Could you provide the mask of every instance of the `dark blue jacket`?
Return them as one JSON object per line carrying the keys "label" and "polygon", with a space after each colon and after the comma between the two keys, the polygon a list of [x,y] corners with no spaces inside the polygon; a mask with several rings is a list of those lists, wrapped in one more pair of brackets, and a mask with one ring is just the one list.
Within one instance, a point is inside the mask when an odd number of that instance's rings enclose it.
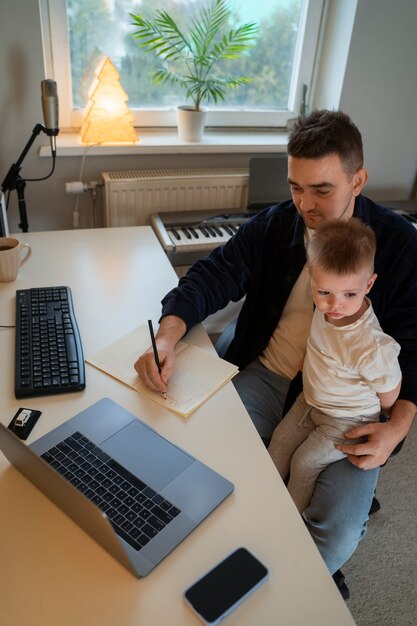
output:
{"label": "dark blue jacket", "polygon": [[[225,307],[229,301],[237,301],[246,296],[237,324],[234,338],[225,356],[230,361],[243,368],[263,351],[275,329],[289,295],[306,261],[304,241],[304,224],[292,201],[287,201],[264,210],[245,223],[226,245],[215,250],[205,259],[198,261],[180,281],[178,286],[164,298],[162,316],[173,314],[185,320],[187,330],[211,314]],[[372,227],[377,237],[375,268],[378,277],[369,295],[376,314],[384,331],[396,339],[401,346],[399,359],[403,376],[400,397],[417,403],[417,231],[406,219],[360,195],[356,199],[354,215]]]}

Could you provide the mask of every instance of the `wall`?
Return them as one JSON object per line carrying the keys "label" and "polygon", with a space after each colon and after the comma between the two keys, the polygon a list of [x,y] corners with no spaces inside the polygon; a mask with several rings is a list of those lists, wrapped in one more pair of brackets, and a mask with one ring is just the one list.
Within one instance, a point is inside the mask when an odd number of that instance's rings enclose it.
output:
{"label": "wall", "polygon": [[330,0],[325,15],[325,27],[322,31],[321,51],[319,53],[320,60],[316,83],[314,87],[314,108],[338,109],[349,52],[358,0]]}
{"label": "wall", "polygon": [[[413,0],[358,0],[356,16],[353,26],[352,41],[347,58],[340,56],[340,71],[344,77],[341,83],[340,107],[350,114],[357,123],[364,136],[366,163],[370,171],[369,194],[376,198],[408,199],[411,195],[417,171],[417,92],[415,65],[417,54],[417,40],[414,26],[417,22],[417,3]],[[18,159],[36,123],[41,122],[40,83],[44,78],[42,43],[38,4],[35,0],[0,0],[1,15],[0,32],[0,183],[6,174],[12,162]],[[54,175],[47,181],[26,184],[26,200],[30,230],[50,230],[71,228],[74,197],[65,194],[65,182],[78,179],[81,157],[58,157]],[[176,166],[245,166],[251,155],[237,154],[231,155],[98,157],[86,158],[84,180],[98,179],[100,171],[146,167],[152,168]],[[21,175],[33,178],[45,175],[50,168],[50,159],[38,158],[38,147],[49,142],[42,134],[36,141],[24,161]],[[15,192],[12,192],[9,214],[10,230],[17,232],[19,219]],[[321,106],[335,106],[334,94],[322,98]],[[330,0],[330,9],[344,4],[347,0]],[[89,210],[88,198],[82,197],[81,211]],[[333,18],[338,15],[343,24],[343,10],[334,12]],[[334,49],[330,46],[326,54],[331,55]]]}
{"label": "wall", "polygon": [[[0,9],[2,17],[0,23],[0,182],[4,179],[12,163],[18,159],[31,135],[32,130],[37,123],[42,121],[40,94],[40,81],[44,78],[41,33],[38,3],[34,0],[18,0],[11,2],[0,0]],[[23,164],[22,175],[33,178],[42,176],[49,164],[46,159],[40,160],[37,156],[36,148],[41,142],[37,140]],[[45,183],[28,183],[26,194],[30,205],[37,211],[41,211],[49,186]],[[15,200],[16,192],[12,192],[13,200],[9,216],[11,228],[18,220],[14,220],[16,202]],[[35,184],[38,188],[32,199],[31,192]]]}
{"label": "wall", "polygon": [[368,194],[375,199],[407,199],[416,195],[417,169],[417,2],[413,0],[359,0],[340,101],[340,108],[350,114],[362,131],[365,150],[365,160],[369,171]]}

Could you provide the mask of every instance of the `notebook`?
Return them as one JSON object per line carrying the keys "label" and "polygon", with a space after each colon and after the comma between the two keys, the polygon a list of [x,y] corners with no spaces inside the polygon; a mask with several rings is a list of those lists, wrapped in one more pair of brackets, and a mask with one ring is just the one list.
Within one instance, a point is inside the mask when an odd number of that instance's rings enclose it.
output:
{"label": "notebook", "polygon": [[103,371],[180,416],[186,418],[235,375],[239,372],[237,367],[215,355],[183,341],[178,342],[175,349],[176,360],[173,374],[169,382],[166,397],[148,388],[140,379],[134,368],[134,363],[140,354],[149,348],[151,343],[148,325],[144,324],[121,338],[90,358],[85,361]]}
{"label": "notebook", "polygon": [[110,554],[137,577],[145,576],[235,489],[232,483],[185,451],[170,442],[109,398],[104,398],[28,446],[6,427],[0,423],[0,448],[11,463]]}

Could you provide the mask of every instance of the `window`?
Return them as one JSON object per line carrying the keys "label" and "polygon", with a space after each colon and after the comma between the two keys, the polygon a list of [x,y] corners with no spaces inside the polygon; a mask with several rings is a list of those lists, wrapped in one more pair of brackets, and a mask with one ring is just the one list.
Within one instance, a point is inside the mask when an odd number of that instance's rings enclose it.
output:
{"label": "window", "polygon": [[[88,90],[95,76],[95,69],[102,55],[109,56],[119,72],[122,86],[129,96],[129,107],[134,114],[136,126],[175,126],[175,105],[184,103],[183,93],[170,86],[153,85],[149,76],[155,65],[152,55],[145,53],[131,35],[134,29],[129,13],[153,12],[159,6],[186,23],[191,13],[211,0],[136,0],[40,0],[46,76],[57,81],[59,94],[61,127],[79,127],[83,119],[83,111],[88,101]],[[257,3],[252,0],[229,0],[234,16],[233,26],[255,20],[259,26],[259,34],[253,47],[239,59],[233,61],[229,67],[230,72],[251,77],[253,82],[227,93],[225,102],[217,105],[209,103],[208,126],[283,127],[288,119],[298,114],[311,87],[322,15],[323,0],[266,0]]]}

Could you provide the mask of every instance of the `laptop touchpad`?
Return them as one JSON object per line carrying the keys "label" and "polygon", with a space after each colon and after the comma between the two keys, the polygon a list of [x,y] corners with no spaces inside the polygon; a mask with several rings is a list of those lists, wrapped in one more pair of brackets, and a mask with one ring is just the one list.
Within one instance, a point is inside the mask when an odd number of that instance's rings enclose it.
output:
{"label": "laptop touchpad", "polygon": [[195,460],[142,423],[135,420],[130,423],[101,444],[101,448],[127,469],[139,478],[157,490],[161,490]]}

